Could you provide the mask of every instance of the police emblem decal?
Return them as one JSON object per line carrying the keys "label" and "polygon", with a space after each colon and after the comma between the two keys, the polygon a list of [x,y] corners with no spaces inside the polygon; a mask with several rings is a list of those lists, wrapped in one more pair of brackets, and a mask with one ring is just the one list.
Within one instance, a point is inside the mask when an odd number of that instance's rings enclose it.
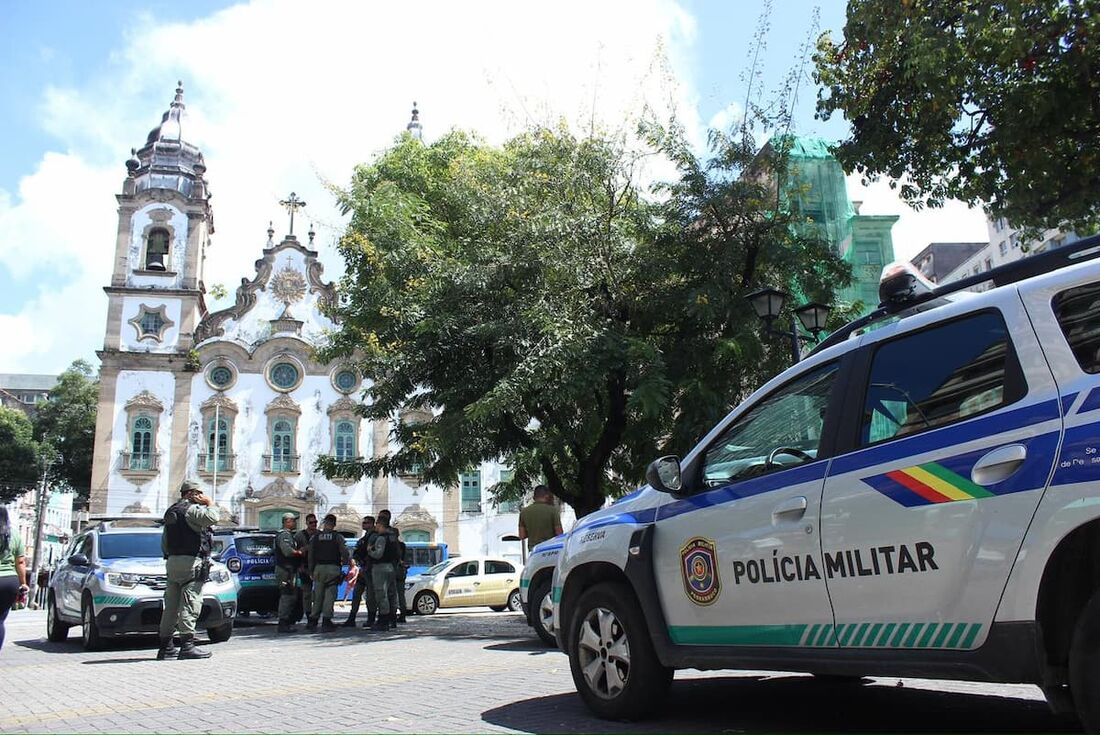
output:
{"label": "police emblem decal", "polygon": [[715,543],[703,537],[696,537],[689,540],[681,549],[681,568],[686,595],[696,604],[703,606],[710,605],[718,598],[720,591],[720,584],[717,553]]}

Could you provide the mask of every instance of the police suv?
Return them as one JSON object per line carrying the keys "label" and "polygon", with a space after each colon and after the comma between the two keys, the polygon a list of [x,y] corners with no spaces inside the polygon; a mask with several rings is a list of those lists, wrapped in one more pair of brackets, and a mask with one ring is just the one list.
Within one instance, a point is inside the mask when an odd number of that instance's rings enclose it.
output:
{"label": "police suv", "polygon": [[551,596],[551,586],[553,571],[564,544],[565,533],[536,545],[530,552],[520,576],[520,595],[523,612],[528,623],[543,642],[550,646],[557,645],[553,625],[553,610]]}
{"label": "police suv", "polygon": [[[1100,264],[1100,238],[1094,237],[936,289],[900,265],[884,270],[881,308],[827,338],[809,357],[768,382],[718,424],[685,458],[662,457],[649,466],[648,485],[617,504],[581,519],[565,541],[552,583],[554,625],[559,647],[569,655],[574,683],[589,708],[602,717],[627,718],[653,711],[678,667],[775,669],[829,675],[888,675],[1039,684],[1055,709],[1075,709],[1088,730],[1100,730]],[[995,286],[980,294],[961,291],[987,282]]]}
{"label": "police suv", "polygon": [[[125,518],[99,521],[76,536],[50,579],[47,604],[47,638],[54,643],[66,640],[71,627],[81,625],[83,646],[88,650],[98,650],[110,636],[135,633],[156,633],[159,629],[167,578],[161,547],[160,518]],[[203,589],[203,605],[198,621],[198,628],[206,628],[211,642],[222,642],[231,638],[237,597],[233,579],[225,565],[215,562]]]}

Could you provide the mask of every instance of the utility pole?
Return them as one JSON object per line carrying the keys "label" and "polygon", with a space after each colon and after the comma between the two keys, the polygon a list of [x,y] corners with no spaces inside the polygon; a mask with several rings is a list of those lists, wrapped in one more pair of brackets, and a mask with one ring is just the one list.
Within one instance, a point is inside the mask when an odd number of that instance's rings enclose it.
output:
{"label": "utility pole", "polygon": [[28,582],[29,591],[28,596],[28,606],[36,606],[38,575],[42,560],[42,550],[46,507],[48,503],[47,474],[53,463],[52,459],[43,456],[41,462],[41,476],[38,488],[35,506],[35,541],[31,572]]}

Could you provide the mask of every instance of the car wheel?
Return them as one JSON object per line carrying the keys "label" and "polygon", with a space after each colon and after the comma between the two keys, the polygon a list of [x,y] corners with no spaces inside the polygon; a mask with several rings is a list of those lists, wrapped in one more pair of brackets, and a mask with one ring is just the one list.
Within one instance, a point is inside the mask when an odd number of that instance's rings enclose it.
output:
{"label": "car wheel", "polygon": [[509,611],[514,612],[522,611],[522,600],[520,592],[517,588],[511,592],[508,599],[507,608]]}
{"label": "car wheel", "polygon": [[556,647],[557,643],[553,630],[553,613],[550,578],[546,576],[543,581],[529,591],[529,603],[533,627],[537,635],[546,645]]}
{"label": "car wheel", "polygon": [[56,606],[56,602],[52,592],[48,595],[47,612],[47,639],[51,642],[62,642],[67,640],[70,627],[70,625],[61,621]]}
{"label": "car wheel", "polygon": [[671,683],[673,670],[660,664],[649,638],[644,619],[632,590],[626,585],[619,583],[600,583],[584,592],[578,601],[572,620],[567,645],[572,675],[576,688],[587,706],[600,718],[624,720],[646,717],[659,707]]}
{"label": "car wheel", "polygon": [[424,591],[418,594],[414,600],[414,607],[418,614],[425,615],[432,615],[438,610],[438,599],[433,592]]}
{"label": "car wheel", "polygon": [[232,635],[234,626],[232,621],[221,626],[207,629],[209,640],[213,643],[220,643],[228,641]]}
{"label": "car wheel", "polygon": [[85,650],[90,651],[96,651],[101,649],[103,644],[103,640],[100,634],[95,618],[93,605],[90,597],[85,596],[82,606],[82,643]]}
{"label": "car wheel", "polygon": [[1093,594],[1079,616],[1073,634],[1069,658],[1069,674],[1070,692],[1076,712],[1086,732],[1100,732],[1100,591]]}

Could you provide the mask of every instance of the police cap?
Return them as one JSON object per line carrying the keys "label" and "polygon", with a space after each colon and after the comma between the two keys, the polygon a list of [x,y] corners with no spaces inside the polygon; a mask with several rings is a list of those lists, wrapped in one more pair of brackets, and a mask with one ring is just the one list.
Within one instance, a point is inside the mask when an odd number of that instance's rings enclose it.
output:
{"label": "police cap", "polygon": [[190,480],[186,480],[181,484],[180,491],[180,495],[183,496],[193,493],[200,492],[200,487],[197,482]]}
{"label": "police cap", "polygon": [[297,514],[290,512],[284,512],[281,517],[283,521],[290,519],[297,519]]}

